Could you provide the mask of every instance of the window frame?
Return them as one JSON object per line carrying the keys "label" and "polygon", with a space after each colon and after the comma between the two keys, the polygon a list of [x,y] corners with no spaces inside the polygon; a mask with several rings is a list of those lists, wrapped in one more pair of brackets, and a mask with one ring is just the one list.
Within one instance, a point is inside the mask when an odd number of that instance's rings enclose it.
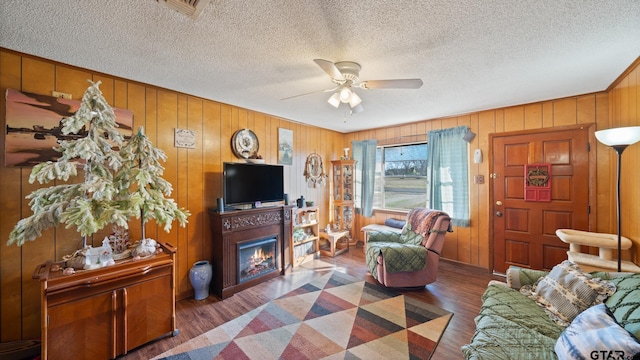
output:
{"label": "window frame", "polygon": [[[386,183],[387,183],[386,178],[391,178],[395,176],[385,176],[385,149],[419,145],[423,145],[426,147],[428,142],[423,140],[424,141],[419,141],[378,145],[376,149],[376,172],[374,190],[374,210],[389,212],[406,212],[416,206],[411,206],[406,208],[394,207],[388,207],[385,201],[386,195],[384,188]],[[425,174],[421,176],[414,176],[416,178],[424,178],[425,182],[424,194],[425,198],[425,202],[421,206],[425,207],[428,206],[429,200],[429,179],[426,171]],[[419,160],[425,162],[425,167],[428,160],[428,153],[425,158]],[[378,157],[381,153],[382,161],[378,161]],[[379,179],[383,180],[381,185]],[[405,178],[411,178],[412,176],[408,176]],[[395,177],[401,178],[396,175]]]}

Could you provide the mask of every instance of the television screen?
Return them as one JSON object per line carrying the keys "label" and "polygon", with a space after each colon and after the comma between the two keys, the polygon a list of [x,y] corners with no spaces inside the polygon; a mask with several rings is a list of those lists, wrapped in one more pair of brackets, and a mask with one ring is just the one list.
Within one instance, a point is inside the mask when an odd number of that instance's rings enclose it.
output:
{"label": "television screen", "polygon": [[256,164],[244,163],[224,163],[223,184],[224,197],[225,205],[229,206],[245,204],[252,204],[256,202],[265,202],[280,201],[284,199],[284,190],[283,167],[279,165]]}

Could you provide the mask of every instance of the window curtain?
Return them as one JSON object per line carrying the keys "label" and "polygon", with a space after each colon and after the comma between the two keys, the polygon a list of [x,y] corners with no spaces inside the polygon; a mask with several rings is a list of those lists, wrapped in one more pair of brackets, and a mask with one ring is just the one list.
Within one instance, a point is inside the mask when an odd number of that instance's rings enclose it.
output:
{"label": "window curtain", "polygon": [[430,194],[430,208],[437,209],[447,212],[451,216],[453,226],[469,227],[468,162],[468,144],[463,138],[468,130],[467,126],[431,131],[428,132],[428,160],[427,174],[430,184],[429,188]]}
{"label": "window curtain", "polygon": [[362,141],[352,141],[352,154],[353,158],[356,162],[355,167],[356,171],[355,178],[355,187],[356,197],[355,202],[356,212],[366,217],[371,217],[373,213],[374,187],[375,174],[376,156],[377,140],[366,140]]}

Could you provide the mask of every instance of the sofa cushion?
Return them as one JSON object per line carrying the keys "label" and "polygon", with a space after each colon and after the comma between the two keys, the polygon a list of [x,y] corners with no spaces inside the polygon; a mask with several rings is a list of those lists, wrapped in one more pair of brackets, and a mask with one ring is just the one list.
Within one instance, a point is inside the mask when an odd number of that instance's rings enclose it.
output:
{"label": "sofa cushion", "polygon": [[569,261],[565,261],[555,266],[548,275],[542,277],[531,287],[526,286],[521,289],[522,293],[533,299],[545,308],[548,315],[558,324],[562,326],[568,326],[577,315],[593,305],[601,303],[609,296],[615,292],[616,288],[614,284],[608,281],[593,277],[580,269],[577,265]]}
{"label": "sofa cushion", "polygon": [[599,358],[632,359],[640,358],[640,344],[636,338],[618,324],[605,304],[598,304],[586,310],[578,315],[560,336],[555,346],[555,351],[560,360],[594,359],[594,353]]}
{"label": "sofa cushion", "polygon": [[604,302],[611,311],[618,323],[624,327],[628,331],[636,336],[640,340],[640,274],[633,274],[610,280],[617,288],[616,292]]}
{"label": "sofa cushion", "polygon": [[483,304],[479,315],[475,318],[476,330],[469,344],[463,346],[462,351],[465,358],[478,360],[483,359],[491,360],[496,359],[528,359],[532,360],[557,358],[553,349],[556,341],[563,329],[553,322],[535,302],[517,291],[505,286],[489,285],[482,296]]}

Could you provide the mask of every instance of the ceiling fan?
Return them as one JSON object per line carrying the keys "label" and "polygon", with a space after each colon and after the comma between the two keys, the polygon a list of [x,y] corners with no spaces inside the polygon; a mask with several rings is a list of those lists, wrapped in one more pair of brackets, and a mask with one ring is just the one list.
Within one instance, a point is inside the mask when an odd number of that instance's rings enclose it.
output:
{"label": "ceiling fan", "polygon": [[355,88],[366,89],[419,89],[423,84],[422,79],[406,79],[374,80],[360,81],[359,74],[361,68],[360,64],[350,61],[333,62],[321,59],[312,60],[324,71],[331,77],[331,81],[336,85],[334,88],[297,95],[281,99],[284,100],[320,92],[333,92],[333,94],[328,100],[329,104],[337,108],[343,103],[348,104],[351,114],[362,112],[363,108],[361,104],[362,100],[353,90]]}

